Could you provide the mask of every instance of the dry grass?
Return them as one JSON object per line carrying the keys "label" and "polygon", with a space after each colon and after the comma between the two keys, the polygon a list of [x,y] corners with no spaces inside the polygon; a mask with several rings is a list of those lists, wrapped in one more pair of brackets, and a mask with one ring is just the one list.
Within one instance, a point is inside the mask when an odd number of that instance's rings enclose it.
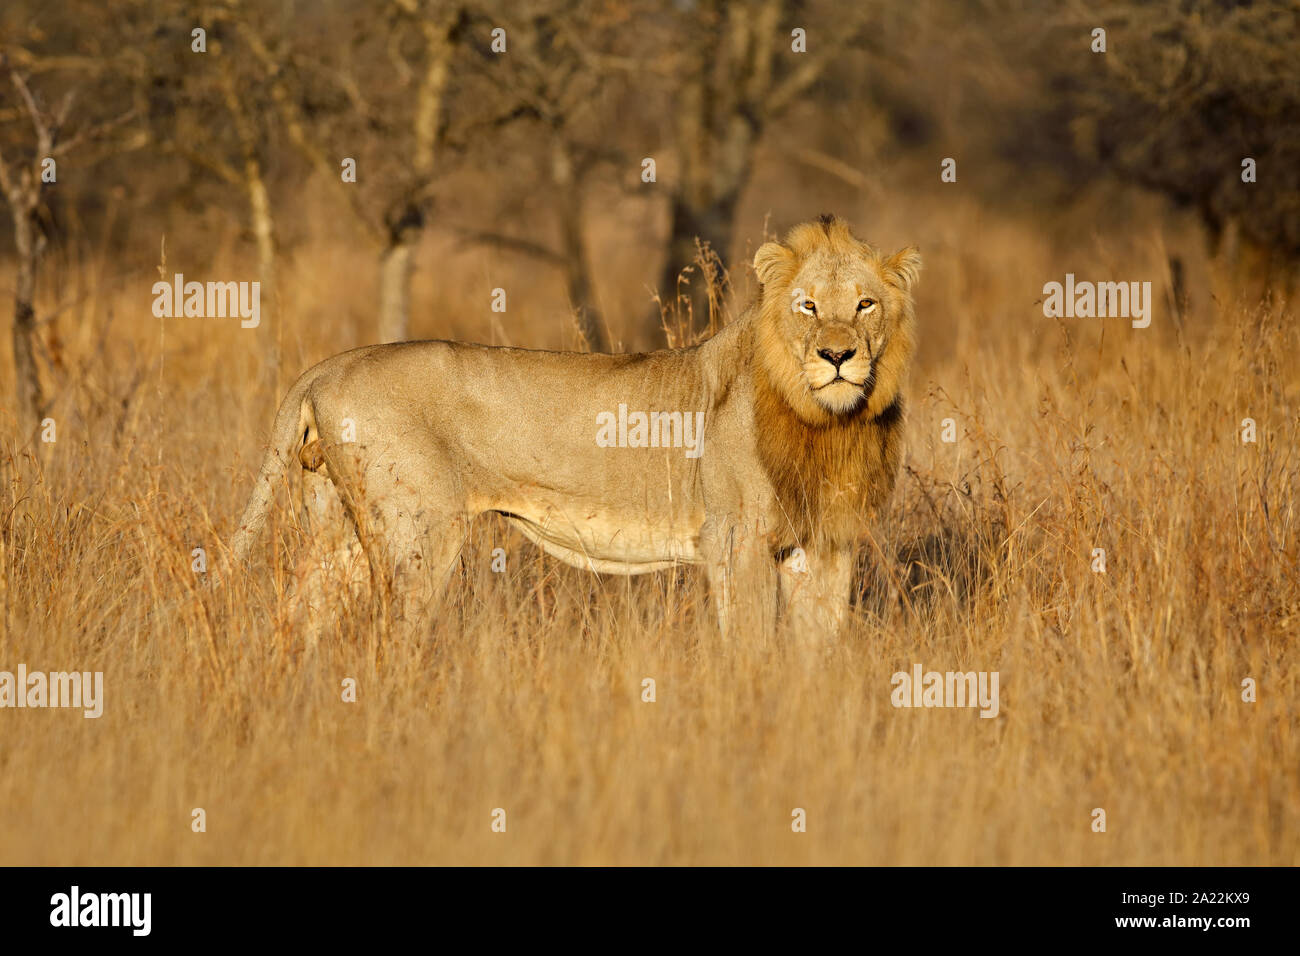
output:
{"label": "dry grass", "polygon": [[[701,575],[689,570],[631,580],[588,576],[558,565],[491,520],[477,527],[451,611],[420,641],[378,646],[365,604],[339,606],[336,638],[310,650],[274,623],[296,537],[286,517],[267,546],[269,574],[205,590],[190,569],[192,547],[220,551],[244,502],[277,397],[262,373],[266,339],[205,319],[159,322],[148,314],[148,270],[94,292],[56,323],[71,380],[55,413],[60,433],[41,474],[16,446],[11,411],[0,423],[3,456],[0,668],[104,670],[107,702],[99,721],[61,710],[0,710],[0,864],[846,863],[901,864],[1294,864],[1300,861],[1300,673],[1293,648],[1300,615],[1297,325],[1278,311],[1204,296],[1178,327],[1163,307],[1147,331],[1113,320],[1050,321],[1033,302],[1042,283],[1067,272],[1137,278],[1158,274],[1149,248],[1060,247],[1025,229],[952,208],[918,220],[928,260],[920,309],[925,345],[913,382],[906,471],[864,558],[864,588],[850,634],[824,657],[808,660],[782,646],[717,646]],[[367,306],[344,251],[305,253],[287,277],[281,386],[306,363],[361,340]],[[565,341],[550,277],[513,296],[508,327],[490,325],[485,287],[529,281],[517,263],[468,256],[439,293],[455,320],[428,319],[415,331],[556,347]],[[890,674],[919,662],[931,669],[1000,670],[1002,716],[890,707]],[[607,278],[607,310],[616,317],[645,306],[640,276]],[[1259,422],[1259,443],[1241,445],[1237,428],[1247,415]],[[808,810],[808,833],[791,833],[791,808]],[[342,678],[358,679],[359,702],[340,701]],[[509,553],[504,576],[488,569],[494,546]],[[508,810],[508,833],[489,831],[494,807]],[[1259,682],[1258,703],[1239,699],[1244,676]],[[207,833],[190,832],[191,808],[207,810]],[[1090,831],[1092,808],[1107,809],[1108,833]],[[941,443],[940,421],[953,417],[961,440]],[[657,680],[657,703],[640,701],[642,678]],[[1104,576],[1089,568],[1096,547],[1108,552]],[[431,317],[432,278],[416,286]]]}

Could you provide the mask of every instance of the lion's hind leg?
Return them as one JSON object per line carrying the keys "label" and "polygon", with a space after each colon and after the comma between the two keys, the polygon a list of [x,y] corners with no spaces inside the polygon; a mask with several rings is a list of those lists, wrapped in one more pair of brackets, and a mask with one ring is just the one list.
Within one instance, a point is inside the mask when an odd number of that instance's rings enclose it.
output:
{"label": "lion's hind leg", "polygon": [[406,635],[420,637],[429,634],[434,617],[441,611],[448,579],[456,566],[470,520],[454,474],[444,467],[445,458],[434,449],[406,450],[401,455],[369,457],[362,452],[349,460],[347,445],[341,453],[328,455],[329,467],[343,506],[356,528],[374,599],[378,605],[382,633],[393,627]]}
{"label": "lion's hind leg", "polygon": [[290,587],[283,621],[293,632],[301,635],[310,646],[331,630],[340,617],[344,601],[363,602],[369,589],[369,573],[365,555],[352,522],[341,502],[338,493],[327,477],[313,471],[304,471],[298,487],[298,515],[306,539],[304,549],[297,562]]}
{"label": "lion's hind leg", "polygon": [[406,621],[413,632],[422,635],[428,634],[434,622],[448,607],[447,599],[452,577],[459,565],[460,556],[467,534],[470,517],[464,513],[426,510],[413,519],[411,530],[397,537],[398,558],[395,564],[394,585],[394,600],[398,619]]}

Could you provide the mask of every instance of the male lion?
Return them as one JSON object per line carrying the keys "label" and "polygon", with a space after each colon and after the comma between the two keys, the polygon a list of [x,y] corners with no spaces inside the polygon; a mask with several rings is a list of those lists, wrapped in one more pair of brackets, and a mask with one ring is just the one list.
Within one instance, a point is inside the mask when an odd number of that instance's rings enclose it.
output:
{"label": "male lion", "polygon": [[[290,389],[275,419],[272,441],[232,546],[237,559],[244,560],[268,512],[275,484],[295,457],[303,465],[307,512],[321,513],[331,481],[356,534],[348,548],[365,557],[371,581],[399,595],[438,595],[457,560],[471,518],[495,511],[555,558],[598,572],[635,574],[686,562],[704,564],[723,635],[736,633],[739,610],[755,615],[747,623],[767,633],[777,617],[778,593],[798,634],[830,636],[849,610],[854,552],[871,514],[891,493],[901,453],[902,385],[915,345],[913,289],[921,260],[910,246],[887,258],[853,236],[845,222],[825,215],[758,249],[753,264],[762,287],[758,300],[724,330],[697,347],[629,355],[585,354],[426,341],[358,348],[335,356],[307,371]],[[318,580],[301,589],[310,601],[324,589]]]}

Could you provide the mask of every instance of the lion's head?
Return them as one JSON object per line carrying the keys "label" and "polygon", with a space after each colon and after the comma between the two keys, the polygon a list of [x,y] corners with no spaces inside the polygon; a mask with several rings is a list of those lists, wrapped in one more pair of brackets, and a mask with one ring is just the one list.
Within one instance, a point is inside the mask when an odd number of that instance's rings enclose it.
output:
{"label": "lion's head", "polygon": [[865,411],[872,418],[893,405],[916,342],[912,289],[920,269],[920,254],[911,246],[886,257],[855,237],[841,219],[827,216],[793,228],[783,242],[767,242],[758,249],[753,264],[762,286],[758,349],[766,378],[800,419],[816,426]]}

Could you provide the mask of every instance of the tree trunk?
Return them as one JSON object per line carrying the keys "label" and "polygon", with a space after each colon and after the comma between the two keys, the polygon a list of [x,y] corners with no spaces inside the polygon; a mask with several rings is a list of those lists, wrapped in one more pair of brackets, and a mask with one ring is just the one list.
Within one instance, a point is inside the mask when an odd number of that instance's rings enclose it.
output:
{"label": "tree trunk", "polygon": [[380,343],[386,343],[406,341],[409,337],[409,304],[413,254],[420,233],[415,230],[403,229],[390,234],[390,241],[381,254],[380,297],[378,332]]}
{"label": "tree trunk", "polygon": [[[754,152],[762,131],[765,100],[771,85],[772,39],[782,6],[776,2],[730,6],[711,0],[700,7],[709,20],[720,27],[693,35],[692,65],[680,89],[675,114],[675,132],[679,171],[670,199],[670,227],[659,291],[664,306],[678,305],[678,322],[684,325],[689,313],[693,332],[709,322],[706,280],[696,271],[677,299],[679,274],[697,259],[696,238],[708,244],[725,267],[730,251],[739,199],[750,178]],[[655,338],[663,339],[662,318],[657,312],[651,316]]]}
{"label": "tree trunk", "polygon": [[1216,293],[1224,301],[1240,297],[1253,304],[1271,293],[1289,300],[1296,284],[1296,266],[1294,258],[1259,241],[1244,230],[1236,217],[1229,217],[1222,225],[1207,219],[1211,233],[1215,240],[1215,269],[1218,279]]}
{"label": "tree trunk", "polygon": [[425,41],[426,64],[416,101],[413,122],[412,184],[408,196],[388,219],[387,242],[381,254],[379,341],[385,343],[409,340],[410,289],[413,257],[425,224],[429,191],[434,180],[440,124],[454,45],[451,37],[459,15],[454,9],[435,19],[421,19],[419,25]]}
{"label": "tree trunk", "polygon": [[278,291],[274,221],[268,190],[255,157],[246,163],[247,187],[251,219],[258,259],[258,277],[260,285],[258,330],[267,326],[264,369],[271,375],[277,375],[280,368],[279,325],[270,326],[278,319]]}
{"label": "tree trunk", "polygon": [[[672,196],[670,230],[659,291],[665,306],[671,305],[679,296],[678,280],[683,270],[694,263],[697,255],[697,239],[709,246],[725,264],[732,241],[737,193],[732,191],[720,198],[709,197],[699,204],[688,191]],[[696,329],[708,321],[708,300],[705,279],[696,268],[688,278],[690,284],[681,286],[679,307],[684,310],[689,308]]]}
{"label": "tree trunk", "polygon": [[579,331],[588,349],[594,352],[608,352],[610,345],[602,317],[594,302],[594,290],[589,262],[585,248],[582,218],[582,197],[574,176],[572,161],[565,144],[557,133],[552,149],[552,178],[557,189],[566,290],[571,306],[575,311]]}
{"label": "tree trunk", "polygon": [[39,261],[44,244],[29,209],[11,199],[16,251],[18,256],[18,271],[14,302],[13,339],[18,425],[20,435],[34,435],[39,427],[45,400],[39,377],[34,345],[36,334],[34,302]]}
{"label": "tree trunk", "polygon": [[269,331],[270,323],[277,319],[276,258],[274,221],[271,204],[259,156],[259,150],[262,140],[256,120],[249,112],[244,99],[240,96],[232,65],[224,52],[219,60],[221,89],[236,132],[243,169],[243,185],[249,205],[250,221],[257,251],[260,292],[258,329],[267,326],[264,341],[268,343],[264,353],[263,372],[275,387],[280,365],[278,333]]}
{"label": "tree trunk", "polygon": [[602,317],[593,300],[593,292],[588,265],[582,252],[580,235],[570,235],[567,228],[564,245],[566,261],[566,291],[575,311],[578,329],[588,349],[594,352],[609,352],[610,345]]}

